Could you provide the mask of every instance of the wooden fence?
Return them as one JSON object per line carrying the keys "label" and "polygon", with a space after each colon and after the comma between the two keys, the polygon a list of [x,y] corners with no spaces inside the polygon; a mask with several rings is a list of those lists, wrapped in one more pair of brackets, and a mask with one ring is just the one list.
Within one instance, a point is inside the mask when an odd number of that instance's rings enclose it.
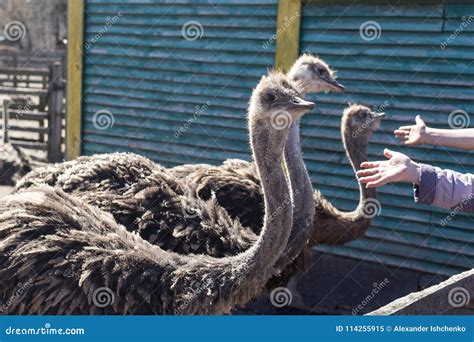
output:
{"label": "wooden fence", "polygon": [[59,162],[63,157],[64,142],[63,135],[65,129],[64,124],[65,113],[64,82],[60,63],[56,62],[48,68],[26,68],[0,67],[0,93],[3,97],[2,123],[3,139],[21,148],[37,151],[43,151],[44,158],[49,162]]}

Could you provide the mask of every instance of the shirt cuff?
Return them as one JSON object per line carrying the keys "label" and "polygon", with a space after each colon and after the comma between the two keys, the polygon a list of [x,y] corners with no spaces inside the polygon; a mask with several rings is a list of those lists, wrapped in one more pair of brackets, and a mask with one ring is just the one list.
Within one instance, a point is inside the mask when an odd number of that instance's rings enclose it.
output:
{"label": "shirt cuff", "polygon": [[432,204],[435,198],[436,192],[437,177],[437,173],[435,168],[429,165],[424,164],[420,164],[420,174],[419,185],[414,184],[414,199],[416,203]]}

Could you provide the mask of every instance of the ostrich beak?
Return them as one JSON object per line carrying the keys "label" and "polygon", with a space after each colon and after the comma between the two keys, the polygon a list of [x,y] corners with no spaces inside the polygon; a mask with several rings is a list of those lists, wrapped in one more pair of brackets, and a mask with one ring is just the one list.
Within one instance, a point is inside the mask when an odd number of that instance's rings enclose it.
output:
{"label": "ostrich beak", "polygon": [[386,116],[386,113],[385,112],[381,112],[379,113],[373,113],[374,118],[382,118]]}
{"label": "ostrich beak", "polygon": [[307,101],[297,96],[294,96],[291,101],[290,104],[291,107],[297,109],[302,109],[311,110],[315,107],[315,103],[313,102]]}
{"label": "ostrich beak", "polygon": [[325,80],[327,83],[329,87],[333,91],[339,93],[343,93],[345,92],[345,88],[344,86],[333,79],[329,80]]}

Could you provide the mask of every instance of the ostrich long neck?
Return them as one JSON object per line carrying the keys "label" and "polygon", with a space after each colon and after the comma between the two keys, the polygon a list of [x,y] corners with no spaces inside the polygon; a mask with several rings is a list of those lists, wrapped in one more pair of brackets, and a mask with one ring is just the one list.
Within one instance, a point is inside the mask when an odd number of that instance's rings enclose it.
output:
{"label": "ostrich long neck", "polygon": [[312,184],[304,163],[302,155],[300,137],[300,121],[292,122],[288,135],[288,139],[285,148],[285,158],[287,165],[292,188],[293,206],[293,224],[287,246],[275,265],[275,270],[280,271],[294,259],[298,256],[308,239],[311,232],[310,227],[313,222],[315,209],[314,205]]}
{"label": "ostrich long neck", "polygon": [[[370,136],[370,134],[365,134],[364,132],[357,134],[358,132],[354,131],[351,129],[345,129],[342,133],[342,138],[344,147],[348,156],[348,157],[355,174],[360,168],[360,164],[368,159],[368,139]],[[355,212],[357,216],[361,215],[363,211],[364,201],[370,198],[375,198],[376,194],[375,189],[366,187],[359,182],[358,181],[359,186],[360,196],[359,204]]]}
{"label": "ostrich long neck", "polygon": [[[253,268],[254,272],[248,272],[249,276],[258,277],[261,273],[265,278],[269,278],[276,260],[282,253],[288,241],[293,214],[289,185],[284,175],[282,167],[283,151],[286,140],[286,133],[282,131],[266,127],[250,120],[250,128],[251,144],[254,158],[262,185],[265,208],[264,224],[258,240],[250,249],[243,253],[248,260],[247,265]],[[265,274],[267,270],[269,274]]]}
{"label": "ostrich long neck", "polygon": [[273,273],[275,263],[287,245],[292,223],[293,211],[289,185],[285,177],[282,165],[284,148],[288,132],[271,128],[270,122],[259,122],[254,117],[250,116],[249,128],[253,155],[262,186],[265,209],[263,228],[256,242],[244,252],[235,256],[215,259],[211,257],[212,263],[208,266],[200,266],[200,272],[205,273],[205,277],[212,276],[213,279],[220,279],[221,283],[220,290],[220,305],[229,306],[246,303],[250,299],[259,294],[261,290]]}
{"label": "ostrich long neck", "polygon": [[[362,237],[370,224],[370,220],[364,213],[366,200],[370,198],[375,198],[376,193],[375,189],[368,189],[359,182],[360,199],[356,209],[349,212],[343,212],[334,207],[330,202],[325,199],[319,191],[314,192],[314,200],[316,208],[316,215],[309,244],[309,247],[320,244],[335,245],[340,245],[358,238]],[[370,135],[365,132],[354,132],[347,123],[342,125],[342,134],[343,144],[354,171],[358,170],[362,162],[367,160],[368,142]]]}

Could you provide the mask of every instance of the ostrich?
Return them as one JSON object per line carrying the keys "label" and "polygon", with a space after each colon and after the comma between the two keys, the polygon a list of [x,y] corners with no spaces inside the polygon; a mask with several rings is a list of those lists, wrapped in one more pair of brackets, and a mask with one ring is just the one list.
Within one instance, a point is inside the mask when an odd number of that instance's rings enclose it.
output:
{"label": "ostrich", "polygon": [[[226,223],[237,217],[242,218],[242,215],[228,217],[219,209],[216,202],[227,209],[225,202],[221,203],[219,197],[207,196],[205,205],[200,197],[188,196],[194,192],[192,183],[185,187],[174,186],[175,195],[193,198],[191,203],[183,205],[174,200],[177,196],[170,196],[167,187],[150,184],[141,188],[136,183],[138,179],[131,170],[138,170],[143,177],[140,184],[144,185],[153,169],[162,174],[164,170],[143,157],[127,154],[112,154],[89,157],[82,157],[75,161],[55,165],[33,172],[22,180],[16,189],[20,189],[43,183],[56,186],[83,199],[88,203],[96,205],[113,214],[118,222],[126,226],[129,230],[139,232],[142,237],[162,248],[180,253],[208,254],[215,256],[235,255],[247,249],[255,240],[260,227],[252,226],[253,232],[236,228],[229,231],[228,224],[221,224],[224,217]],[[295,207],[299,214],[295,216],[295,227],[288,250],[282,255],[281,266],[277,268],[276,274],[287,263],[295,258],[309,237],[309,229],[303,229],[311,223],[307,220],[313,216],[314,208],[310,208],[309,202],[301,202],[305,196],[301,194],[312,187],[298,148],[287,149],[286,157],[295,194]],[[323,84],[328,84],[325,90],[334,89],[342,92],[343,87],[335,81],[334,74],[324,62],[308,54],[299,58],[292,70],[296,75],[291,77],[307,90],[320,91]],[[256,203],[260,220],[263,216],[260,183],[253,182],[259,186],[252,193],[254,200],[258,198],[258,203],[242,196],[237,207],[233,206],[234,210],[243,212],[251,210]],[[205,170],[211,166],[204,164],[198,164],[171,171],[176,177],[181,171],[184,176],[190,169]],[[238,192],[243,185],[252,183],[240,178],[234,187],[228,178],[228,192]],[[290,130],[291,139],[298,139],[299,131],[294,128],[300,122],[294,122]],[[192,211],[192,202],[197,202],[194,215],[182,218],[182,212]],[[228,167],[246,164],[248,162],[233,160],[228,162]],[[146,189],[146,196],[141,196],[137,201],[137,192]],[[252,168],[254,179],[258,180],[256,169]],[[163,202],[169,206],[164,211],[162,207]],[[249,194],[244,186],[242,194]],[[240,222],[246,227],[246,219]],[[164,218],[161,212],[167,212]],[[279,117],[284,121],[286,117]]]}
{"label": "ostrich", "polygon": [[[16,299],[6,310],[10,314],[219,314],[228,312],[234,306],[244,304],[257,294],[272,274],[273,265],[284,249],[290,235],[293,214],[290,190],[282,166],[284,149],[289,128],[273,128],[274,117],[285,113],[295,120],[314,107],[314,103],[301,99],[296,90],[287,83],[285,76],[275,71],[262,78],[252,95],[249,107],[249,129],[252,152],[262,184],[265,207],[265,218],[261,233],[254,245],[244,252],[232,257],[218,258],[203,255],[186,256],[163,250],[117,224],[112,216],[53,187],[42,186],[7,196],[0,201],[0,277],[3,283],[0,293],[3,302],[16,295]],[[26,291],[20,292],[15,288],[20,284],[31,284]],[[104,304],[101,299],[104,289],[112,300]],[[66,271],[70,277],[63,278]]]}
{"label": "ostrich", "polygon": [[[320,191],[314,191],[314,200],[316,207],[315,223],[309,244],[314,245],[323,243],[329,245],[340,245],[358,238],[362,237],[370,224],[370,218],[375,216],[373,210],[378,210],[374,208],[376,193],[375,189],[367,188],[359,182],[360,197],[358,205],[354,211],[348,212],[343,212],[334,207],[331,203],[324,198]],[[355,174],[360,168],[360,164],[368,159],[368,146],[370,138],[373,132],[379,128],[381,119],[385,116],[385,113],[377,113],[362,105],[354,104],[347,108],[344,112],[342,119],[341,132],[344,148]]]}
{"label": "ostrich", "polygon": [[57,187],[70,194],[113,215],[118,223],[124,225],[129,231],[136,232],[144,239],[164,249],[182,254],[205,254],[216,257],[229,255],[227,251],[233,251],[237,254],[249,248],[255,241],[256,235],[248,233],[246,229],[234,222],[224,209],[220,208],[214,199],[207,201],[188,199],[181,183],[175,178],[169,175],[166,169],[141,156],[129,153],[98,154],[91,157],[80,157],[76,160],[53,165],[32,172],[33,176],[27,175],[16,186],[20,190],[43,184]]}
{"label": "ostrich", "polygon": [[30,161],[28,157],[18,148],[14,146],[10,143],[4,143],[0,145],[0,185],[5,185],[14,186],[18,180],[32,170],[30,165]]}

